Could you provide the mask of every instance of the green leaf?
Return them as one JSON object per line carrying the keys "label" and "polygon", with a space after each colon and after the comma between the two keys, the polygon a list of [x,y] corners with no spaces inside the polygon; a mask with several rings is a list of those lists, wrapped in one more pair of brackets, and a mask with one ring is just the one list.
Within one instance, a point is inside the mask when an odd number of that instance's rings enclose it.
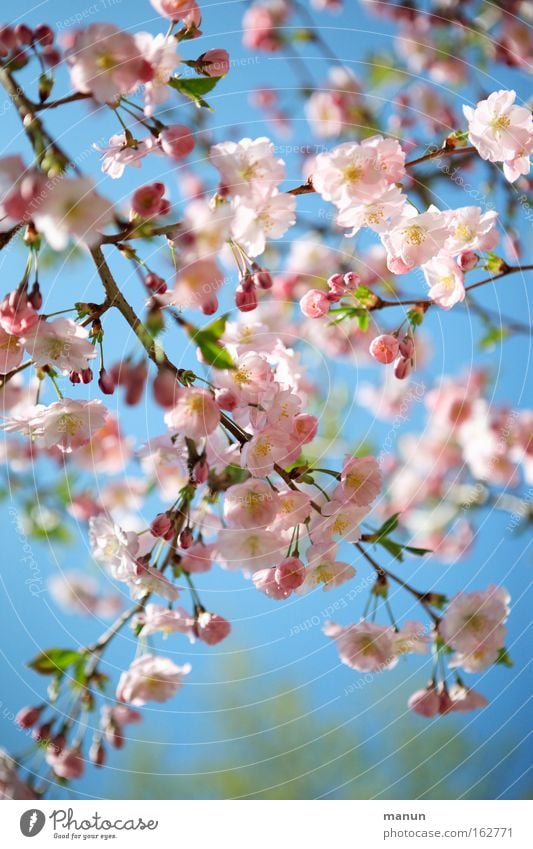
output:
{"label": "green leaf", "polygon": [[211,91],[217,84],[222,77],[174,77],[169,80],[169,85],[181,94],[194,102],[198,107],[211,108],[208,103],[204,100],[203,96]]}
{"label": "green leaf", "polygon": [[490,326],[484,336],[480,339],[478,344],[480,349],[485,350],[493,348],[496,345],[504,340],[508,335],[508,330],[503,327]]}
{"label": "green leaf", "polygon": [[[197,328],[191,325],[187,325],[187,331],[190,337],[198,346],[206,363],[220,369],[234,369],[235,365],[231,356],[227,350],[219,344],[219,339],[224,329],[226,317],[222,317],[211,324],[202,329]],[[220,330],[222,318],[224,320],[224,324]]]}
{"label": "green leaf", "polygon": [[422,548],[410,546],[406,545],[402,547],[407,551],[417,556],[424,556],[427,554],[431,554],[433,550]]}
{"label": "green leaf", "polygon": [[377,537],[386,537],[393,531],[397,528],[399,521],[400,512],[394,514],[383,523],[376,533]]}
{"label": "green leaf", "polygon": [[47,675],[55,675],[64,673],[69,667],[79,662],[82,656],[80,652],[72,649],[51,648],[42,652],[38,656],[28,663],[28,666],[40,674]]}
{"label": "green leaf", "polygon": [[401,562],[403,562],[403,548],[400,544],[393,541],[388,538],[384,537],[375,541],[384,548],[396,559]]}

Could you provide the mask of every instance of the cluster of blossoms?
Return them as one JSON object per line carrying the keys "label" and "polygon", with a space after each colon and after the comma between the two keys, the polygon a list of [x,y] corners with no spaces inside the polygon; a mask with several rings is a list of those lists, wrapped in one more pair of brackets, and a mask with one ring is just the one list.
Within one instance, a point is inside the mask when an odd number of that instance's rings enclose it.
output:
{"label": "cluster of blossoms", "polygon": [[[192,171],[180,181],[191,189],[179,221],[169,225],[171,187],[157,179],[133,190],[124,219],[85,176],[68,176],[69,163],[25,101],[20,109],[37,161],[29,168],[18,155],[0,159],[0,230],[7,240],[24,224],[28,263],[21,283],[0,302],[0,367],[5,459],[10,475],[24,474],[39,458],[72,475],[61,504],[75,521],[85,523],[98,581],[74,570],[50,579],[51,595],[66,612],[118,618],[116,628],[85,649],[45,651],[29,664],[39,673],[53,675],[48,703],[24,707],[16,723],[31,732],[54,776],[65,781],[82,777],[87,760],[102,767],[109,749],[124,746],[128,725],[142,721],[136,707],[173,698],[192,670],[155,651],[149,638],[157,635],[215,646],[233,635],[230,621],[203,605],[195,579],[215,568],[242,572],[256,592],[277,603],[320,589],[330,592],[352,580],[363,565],[373,572],[368,595],[375,609],[346,625],[328,622],[323,627],[346,667],[366,673],[393,669],[406,654],[443,658],[449,671],[435,668],[429,686],[412,694],[408,707],[424,717],[486,705],[485,697],[465,685],[457,672],[476,673],[508,660],[505,645],[509,595],[501,586],[446,596],[418,590],[377,563],[367,546],[381,547],[398,558],[432,552],[450,563],[466,553],[474,538],[473,526],[458,516],[472,486],[486,499],[489,484],[505,488],[533,477],[532,414],[487,404],[482,374],[443,382],[424,395],[429,420],[421,437],[402,436],[399,460],[338,447],[325,451],[345,457],[332,468],[318,468],[320,419],[315,403],[322,395],[293,339],[302,339],[328,356],[389,364],[379,405],[376,387],[359,387],[356,399],[380,418],[393,418],[406,402],[412,368],[426,357],[424,338],[414,333],[431,303],[417,304],[397,329],[385,333],[368,327],[370,312],[385,305],[379,283],[420,268],[428,285],[430,301],[447,310],[465,298],[465,274],[487,261],[498,242],[497,212],[476,206],[418,211],[410,199],[409,143],[379,134],[354,142],[352,126],[371,122],[360,84],[344,67],[331,70],[329,90],[312,92],[305,108],[318,137],[350,139],[305,163],[306,184],[287,192],[280,190],[288,169],[268,137],[218,141],[205,133],[209,164],[218,184],[211,195]],[[113,25],[96,23],[66,35],[62,46],[75,96],[132,116],[130,97],[140,96],[130,129],[125,122],[103,151],[102,172],[115,180],[151,153],[182,164],[196,144],[191,126],[162,123],[155,112],[184,81],[177,69],[183,64],[199,73],[192,86],[205,91],[230,69],[227,51],[213,48],[193,60],[182,60],[177,45],[200,35],[201,15],[195,0],[151,0],[153,8],[171,23],[167,35],[126,32]],[[465,111],[469,130],[451,136],[423,160],[463,148],[467,137],[485,161],[501,162],[509,182],[526,176],[533,147],[533,123],[528,109],[515,105],[514,91],[499,91]],[[43,243],[62,252],[71,240],[90,251],[106,293],[104,303],[75,303],[78,320],[43,313],[37,260]],[[283,273],[273,274],[257,262],[296,222],[297,195],[312,192],[335,207],[336,225],[354,239],[364,227],[380,239],[356,260],[314,234],[292,241]],[[265,53],[280,50],[287,39],[282,27],[294,10],[286,0],[270,0],[249,5],[244,18],[244,44]],[[26,63],[25,45],[52,66],[61,60],[50,27],[0,29],[0,60],[9,74]],[[99,398],[82,399],[79,393],[97,389],[130,407],[151,399],[167,430],[136,446]],[[101,696],[107,680],[98,666],[110,636],[128,621],[142,649],[116,682],[113,701]],[[139,274],[147,313],[142,321],[118,287],[99,247],[112,246]],[[142,349],[104,369],[104,325],[112,307],[127,321]],[[54,707],[67,670],[74,672],[75,710],[100,711],[88,747],[86,730],[76,735]],[[167,316],[189,335],[206,376],[174,366],[162,345]],[[181,314],[188,309],[215,314],[228,269],[237,268],[236,320],[222,316],[198,329]],[[149,267],[131,243],[163,234],[175,269],[172,285]],[[396,624],[388,597],[394,582],[408,591],[429,618],[430,626],[412,619]],[[36,798],[8,757],[0,757],[0,796]],[[43,533],[58,526],[57,510],[40,506],[24,517]],[[314,0],[316,9],[337,10],[339,0]],[[47,76],[39,97],[44,110],[52,88]],[[36,378],[25,384],[19,371],[33,366]],[[279,116],[276,103],[264,93],[261,102]],[[52,387],[59,397],[46,405],[41,397]],[[64,397],[60,382],[67,377],[73,397]],[[99,354],[99,380],[93,382],[92,364]],[[396,12],[418,22],[416,9]],[[121,595],[130,595],[133,605],[124,612]],[[427,99],[424,87],[411,96]]]}

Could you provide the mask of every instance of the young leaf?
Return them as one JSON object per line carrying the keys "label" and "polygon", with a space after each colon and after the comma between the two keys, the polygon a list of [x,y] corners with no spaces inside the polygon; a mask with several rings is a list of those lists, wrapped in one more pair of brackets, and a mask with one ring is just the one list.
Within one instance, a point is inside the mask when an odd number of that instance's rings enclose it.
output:
{"label": "young leaf", "polygon": [[181,94],[193,101],[199,107],[210,109],[209,104],[204,100],[203,96],[212,90],[222,77],[176,77],[169,80],[169,85]]}
{"label": "young leaf", "polygon": [[28,663],[28,666],[40,674],[47,675],[55,675],[58,673],[62,673],[71,666],[78,662],[82,656],[78,651],[71,649],[51,648],[40,653],[38,656]]}
{"label": "young leaf", "polygon": [[[190,325],[186,328],[190,337],[198,346],[206,363],[220,369],[233,369],[235,366],[231,356],[228,351],[219,344],[219,338],[221,334],[218,327],[213,328],[209,325],[202,329]],[[212,323],[216,325],[220,320]]]}

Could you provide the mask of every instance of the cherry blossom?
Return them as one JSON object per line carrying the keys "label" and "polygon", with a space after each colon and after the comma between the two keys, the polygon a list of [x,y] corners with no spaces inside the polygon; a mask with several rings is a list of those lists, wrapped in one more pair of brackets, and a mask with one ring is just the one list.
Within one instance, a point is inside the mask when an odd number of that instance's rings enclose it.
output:
{"label": "cherry blossom", "polygon": [[88,366],[88,361],[96,356],[95,346],[88,341],[88,331],[77,323],[68,318],[60,317],[50,321],[41,321],[33,326],[30,331],[24,337],[24,344],[36,364],[42,366],[49,365],[66,374],[73,370],[80,371]]}
{"label": "cherry blossom", "polygon": [[150,654],[144,654],[132,662],[128,670],[122,673],[118,684],[116,696],[118,700],[137,706],[144,705],[149,701],[164,702],[173,697],[183,683],[183,677],[191,671],[190,663],[179,666],[173,663],[170,659]]}
{"label": "cherry blossom", "polygon": [[271,195],[285,176],[285,167],[282,159],[275,157],[273,144],[264,136],[256,139],[244,138],[237,142],[225,142],[213,146],[210,151],[210,161],[219,170],[221,181],[221,188],[224,193],[242,198],[254,199],[258,193],[264,197]]}
{"label": "cherry blossom", "polygon": [[490,94],[488,98],[479,102],[475,108],[463,105],[463,111],[468,121],[469,140],[476,148],[483,159],[493,162],[503,162],[505,175],[512,183],[521,174],[527,174],[529,170],[529,158],[533,150],[533,119],[529,109],[515,104],[516,94],[513,90],[500,90]]}

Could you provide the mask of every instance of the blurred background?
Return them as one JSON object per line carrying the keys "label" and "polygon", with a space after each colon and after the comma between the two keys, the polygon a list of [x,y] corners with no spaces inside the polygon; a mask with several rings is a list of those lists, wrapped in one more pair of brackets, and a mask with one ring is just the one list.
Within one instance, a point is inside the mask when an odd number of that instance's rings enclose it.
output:
{"label": "blurred background", "polygon": [[[393,671],[366,676],[340,664],[335,646],[321,631],[327,618],[346,624],[360,618],[366,598],[368,569],[360,562],[354,582],[326,594],[319,591],[278,604],[258,593],[241,576],[215,568],[196,581],[205,605],[232,620],[232,635],[219,646],[189,645],[186,637],[154,638],[153,645],[179,663],[192,662],[193,671],[173,701],[143,708],[143,724],[130,726],[128,744],[100,770],[90,766],[73,788],[52,787],[50,798],[464,798],[522,798],[530,795],[530,607],[525,596],[531,559],[527,537],[507,514],[486,508],[477,512],[478,535],[468,556],[451,565],[434,558],[409,558],[394,568],[417,587],[448,593],[485,588],[491,582],[505,585],[513,597],[507,645],[514,667],[497,666],[466,681],[491,699],[489,707],[476,713],[425,720],[407,711],[407,698],[430,678],[430,658],[404,658]],[[24,664],[40,650],[52,645],[78,647],[94,640],[109,622],[64,612],[49,593],[49,576],[74,569],[97,575],[89,556],[86,528],[48,504],[45,492],[69,491],[69,479],[55,464],[43,462],[25,471],[25,493],[5,472],[2,512],[0,743],[17,757],[30,748],[30,740],[12,721],[19,706],[43,701],[46,682]],[[312,42],[270,55],[246,50],[242,43],[242,19],[246,2],[202,2],[203,36],[180,46],[181,55],[190,59],[213,47],[226,47],[232,59],[231,72],[207,98],[215,111],[200,118],[207,139],[270,135],[287,164],[290,185],[302,183],[301,162],[309,144],[315,153],[337,140],[313,137],[305,112],[306,82],[324,86],[331,63]],[[427,388],[441,375],[459,375],[480,366],[490,372],[490,400],[521,409],[531,403],[530,336],[516,334],[480,348],[478,342],[488,328],[469,309],[446,313],[434,309],[424,325],[430,353],[417,379]],[[318,344],[302,343],[302,355],[324,393],[321,415],[324,431],[341,428],[344,441],[328,454],[338,461],[348,448],[367,445],[378,452],[388,439],[394,448],[402,433],[424,428],[423,403],[414,403],[399,423],[381,422],[354,400],[362,384],[382,378],[368,362],[335,361],[324,357]],[[336,55],[356,75],[373,71],[373,83],[364,89],[364,100],[386,126],[390,103],[406,82],[394,66],[395,22],[369,13],[367,4],[348,1],[338,15],[318,11],[305,2],[303,6]],[[100,191],[118,202],[127,198],[142,176],[133,168],[116,184],[100,172],[100,148],[118,128],[104,108],[90,114],[83,103],[45,114],[47,126],[95,180]],[[32,26],[44,20],[60,32],[72,27],[77,14],[83,24],[110,20],[131,31],[165,32],[167,26],[146,0],[50,0],[37,4],[22,0],[2,13]],[[515,88],[520,102],[529,97],[530,85],[526,72],[476,60],[476,51],[467,57],[466,79],[431,81],[438,95],[461,117],[461,107],[498,88]],[[100,290],[93,269],[80,252],[70,251],[50,262],[42,274],[46,313],[75,300],[100,300]],[[523,322],[531,322],[531,272],[480,290],[478,300],[485,308]],[[135,433],[136,445],[165,430],[161,411],[148,400],[136,408],[123,408],[117,395],[105,400],[126,434]],[[170,170],[156,158],[143,162],[142,181],[161,179],[168,183],[178,216],[183,200],[184,165]],[[135,655],[135,637],[125,628],[104,658],[103,669],[114,681]],[[9,101],[0,102],[2,121],[1,155],[29,149]],[[275,90],[289,118],[287,127],[273,125],[253,104],[252,92],[265,86]],[[110,362],[128,354],[135,345],[118,318],[106,317],[106,354]],[[23,252],[14,244],[0,253],[3,292],[13,287],[22,274]],[[172,328],[167,341],[172,358],[179,366],[195,366],[195,350]],[[432,200],[440,206],[468,204],[460,187],[442,180],[432,188]],[[299,238],[320,219],[319,198],[299,198]],[[467,178],[499,209],[505,206],[505,194],[474,169]],[[110,261],[125,292],[143,303],[128,265],[115,257]],[[421,615],[409,598],[394,589],[390,601],[399,620]],[[215,187],[216,177],[201,148],[186,165]],[[439,141],[455,128],[442,114],[442,132],[411,132],[423,154],[425,142]],[[194,105],[180,102],[172,110],[173,119],[187,124],[196,119]],[[512,225],[531,252],[531,223],[523,214]],[[282,242],[268,264],[274,270],[291,242]],[[405,283],[411,293],[426,289],[416,273]],[[150,520],[156,497],[144,503],[142,520]],[[345,259],[342,235],[330,244]],[[157,264],[155,242],[142,255]],[[131,479],[142,475],[134,462],[127,472]],[[56,96],[69,90],[61,74]],[[19,75],[32,88],[34,71]],[[388,77],[381,58],[389,58]],[[122,588],[103,586],[117,594]]]}

